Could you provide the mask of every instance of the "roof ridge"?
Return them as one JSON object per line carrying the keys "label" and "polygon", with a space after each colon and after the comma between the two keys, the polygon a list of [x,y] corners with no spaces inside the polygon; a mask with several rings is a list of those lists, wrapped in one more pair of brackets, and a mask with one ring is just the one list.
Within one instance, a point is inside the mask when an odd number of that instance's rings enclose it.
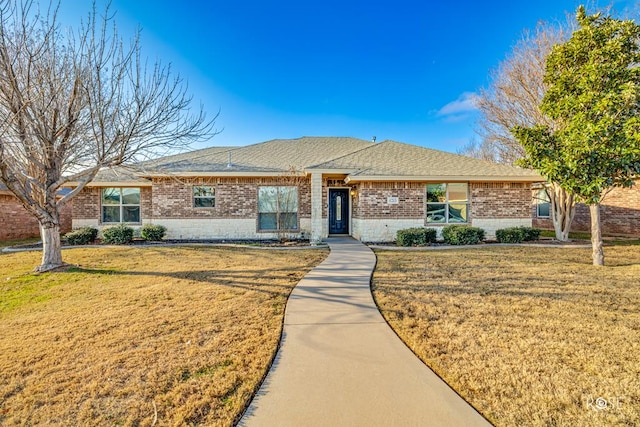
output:
{"label": "roof ridge", "polygon": [[[335,161],[339,160],[346,157],[351,156],[362,151],[366,150],[371,149],[387,141],[388,140],[382,141],[384,142],[377,143],[365,140],[361,140],[371,143],[371,145],[363,148],[358,149],[349,153],[339,156],[318,164],[309,166],[307,167],[308,169],[317,167],[324,164]],[[357,139],[359,138],[355,138],[353,139]]]}

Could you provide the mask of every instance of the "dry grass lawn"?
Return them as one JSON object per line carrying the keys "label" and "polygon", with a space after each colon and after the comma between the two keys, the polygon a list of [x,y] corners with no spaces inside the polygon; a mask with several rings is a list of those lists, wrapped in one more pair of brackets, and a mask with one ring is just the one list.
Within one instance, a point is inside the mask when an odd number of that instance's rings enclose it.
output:
{"label": "dry grass lawn", "polygon": [[605,249],[607,268],[592,267],[589,249],[510,247],[425,251],[377,251],[378,262],[373,281],[374,296],[386,319],[418,356],[491,421],[498,426],[640,426],[640,246],[614,246]]}
{"label": "dry grass lawn", "polygon": [[247,403],[266,371],[277,346],[287,296],[300,278],[328,255],[326,250],[282,251],[204,247],[122,248],[73,249],[64,251],[65,261],[80,266],[67,272],[32,274],[32,270],[39,262],[40,252],[0,254],[0,425],[87,425],[163,426],[172,425],[231,425]]}

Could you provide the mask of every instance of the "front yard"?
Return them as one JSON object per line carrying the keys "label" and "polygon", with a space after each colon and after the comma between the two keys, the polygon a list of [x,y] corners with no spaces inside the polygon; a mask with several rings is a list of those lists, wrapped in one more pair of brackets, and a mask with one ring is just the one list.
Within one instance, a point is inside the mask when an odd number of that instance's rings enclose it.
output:
{"label": "front yard", "polygon": [[80,266],[64,273],[31,274],[41,255],[37,252],[0,254],[0,425],[232,425],[264,375],[277,346],[286,299],[295,284],[327,255],[327,250],[270,251],[255,249],[226,249],[207,247],[93,248],[64,250],[65,261]]}
{"label": "front yard", "polygon": [[519,247],[501,247],[436,251],[376,251],[378,261],[372,284],[375,298],[385,318],[413,351],[467,400],[497,426],[569,426],[640,425],[640,246],[608,246],[605,251],[608,267],[599,268],[591,266],[590,249],[574,249]]}

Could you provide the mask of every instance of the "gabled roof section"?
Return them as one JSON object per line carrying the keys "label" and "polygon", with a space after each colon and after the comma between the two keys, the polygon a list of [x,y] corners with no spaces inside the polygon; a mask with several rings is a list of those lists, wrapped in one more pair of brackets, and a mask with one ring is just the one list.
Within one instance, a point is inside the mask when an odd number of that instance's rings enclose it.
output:
{"label": "gabled roof section", "polygon": [[277,139],[244,147],[228,147],[227,149],[216,147],[159,159],[143,164],[141,171],[142,176],[151,176],[166,174],[212,173],[222,172],[279,173],[294,170],[301,171],[310,165],[326,162],[336,157],[342,156],[372,145],[372,142],[355,138],[343,137],[303,137],[295,139]]}
{"label": "gabled roof section", "polygon": [[346,181],[358,182],[367,180],[408,181],[446,180],[469,181],[512,181],[533,182],[544,181],[535,171],[490,162],[455,154],[388,140],[378,143],[350,137],[302,137],[295,139],[276,139],[243,147],[213,147],[146,161],[131,167],[123,167],[101,170],[90,185],[151,185],[151,177],[167,176],[274,176],[294,170],[300,172],[320,171],[324,173],[338,173],[348,175]]}
{"label": "gabled roof section", "polygon": [[363,149],[308,168],[308,170],[340,170],[345,171],[349,174],[348,181],[379,180],[429,180],[438,179],[461,180],[500,180],[539,181],[544,180],[535,171],[491,162],[418,146],[387,140]]}
{"label": "gabled roof section", "polygon": [[151,181],[140,176],[137,169],[132,166],[118,166],[120,167],[107,168],[101,169],[94,178],[88,185],[90,186],[94,183],[100,183],[100,185],[118,185],[123,184],[145,186],[152,186]]}

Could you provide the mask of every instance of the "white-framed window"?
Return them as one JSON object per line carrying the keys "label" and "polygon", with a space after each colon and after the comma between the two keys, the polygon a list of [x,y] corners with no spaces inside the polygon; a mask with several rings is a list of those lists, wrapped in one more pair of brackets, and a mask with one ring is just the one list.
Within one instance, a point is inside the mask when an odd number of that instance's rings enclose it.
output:
{"label": "white-framed window", "polygon": [[114,187],[112,188],[103,188],[101,195],[101,217],[102,223],[141,223],[140,214],[140,188],[122,188]]}
{"label": "white-framed window", "polygon": [[468,183],[435,183],[431,184],[427,184],[426,195],[426,222],[430,224],[463,223],[467,223],[469,219],[468,216],[469,206],[468,187]]}
{"label": "white-framed window", "polygon": [[193,186],[193,206],[196,208],[211,208],[215,207],[215,188],[211,186]]}
{"label": "white-framed window", "polygon": [[258,188],[258,229],[261,231],[294,230],[298,230],[298,188],[294,186],[262,186]]}
{"label": "white-framed window", "polygon": [[549,196],[547,192],[543,187],[537,191],[536,198],[535,203],[536,201],[536,211],[537,217],[544,218],[550,218],[550,211],[551,205]]}

